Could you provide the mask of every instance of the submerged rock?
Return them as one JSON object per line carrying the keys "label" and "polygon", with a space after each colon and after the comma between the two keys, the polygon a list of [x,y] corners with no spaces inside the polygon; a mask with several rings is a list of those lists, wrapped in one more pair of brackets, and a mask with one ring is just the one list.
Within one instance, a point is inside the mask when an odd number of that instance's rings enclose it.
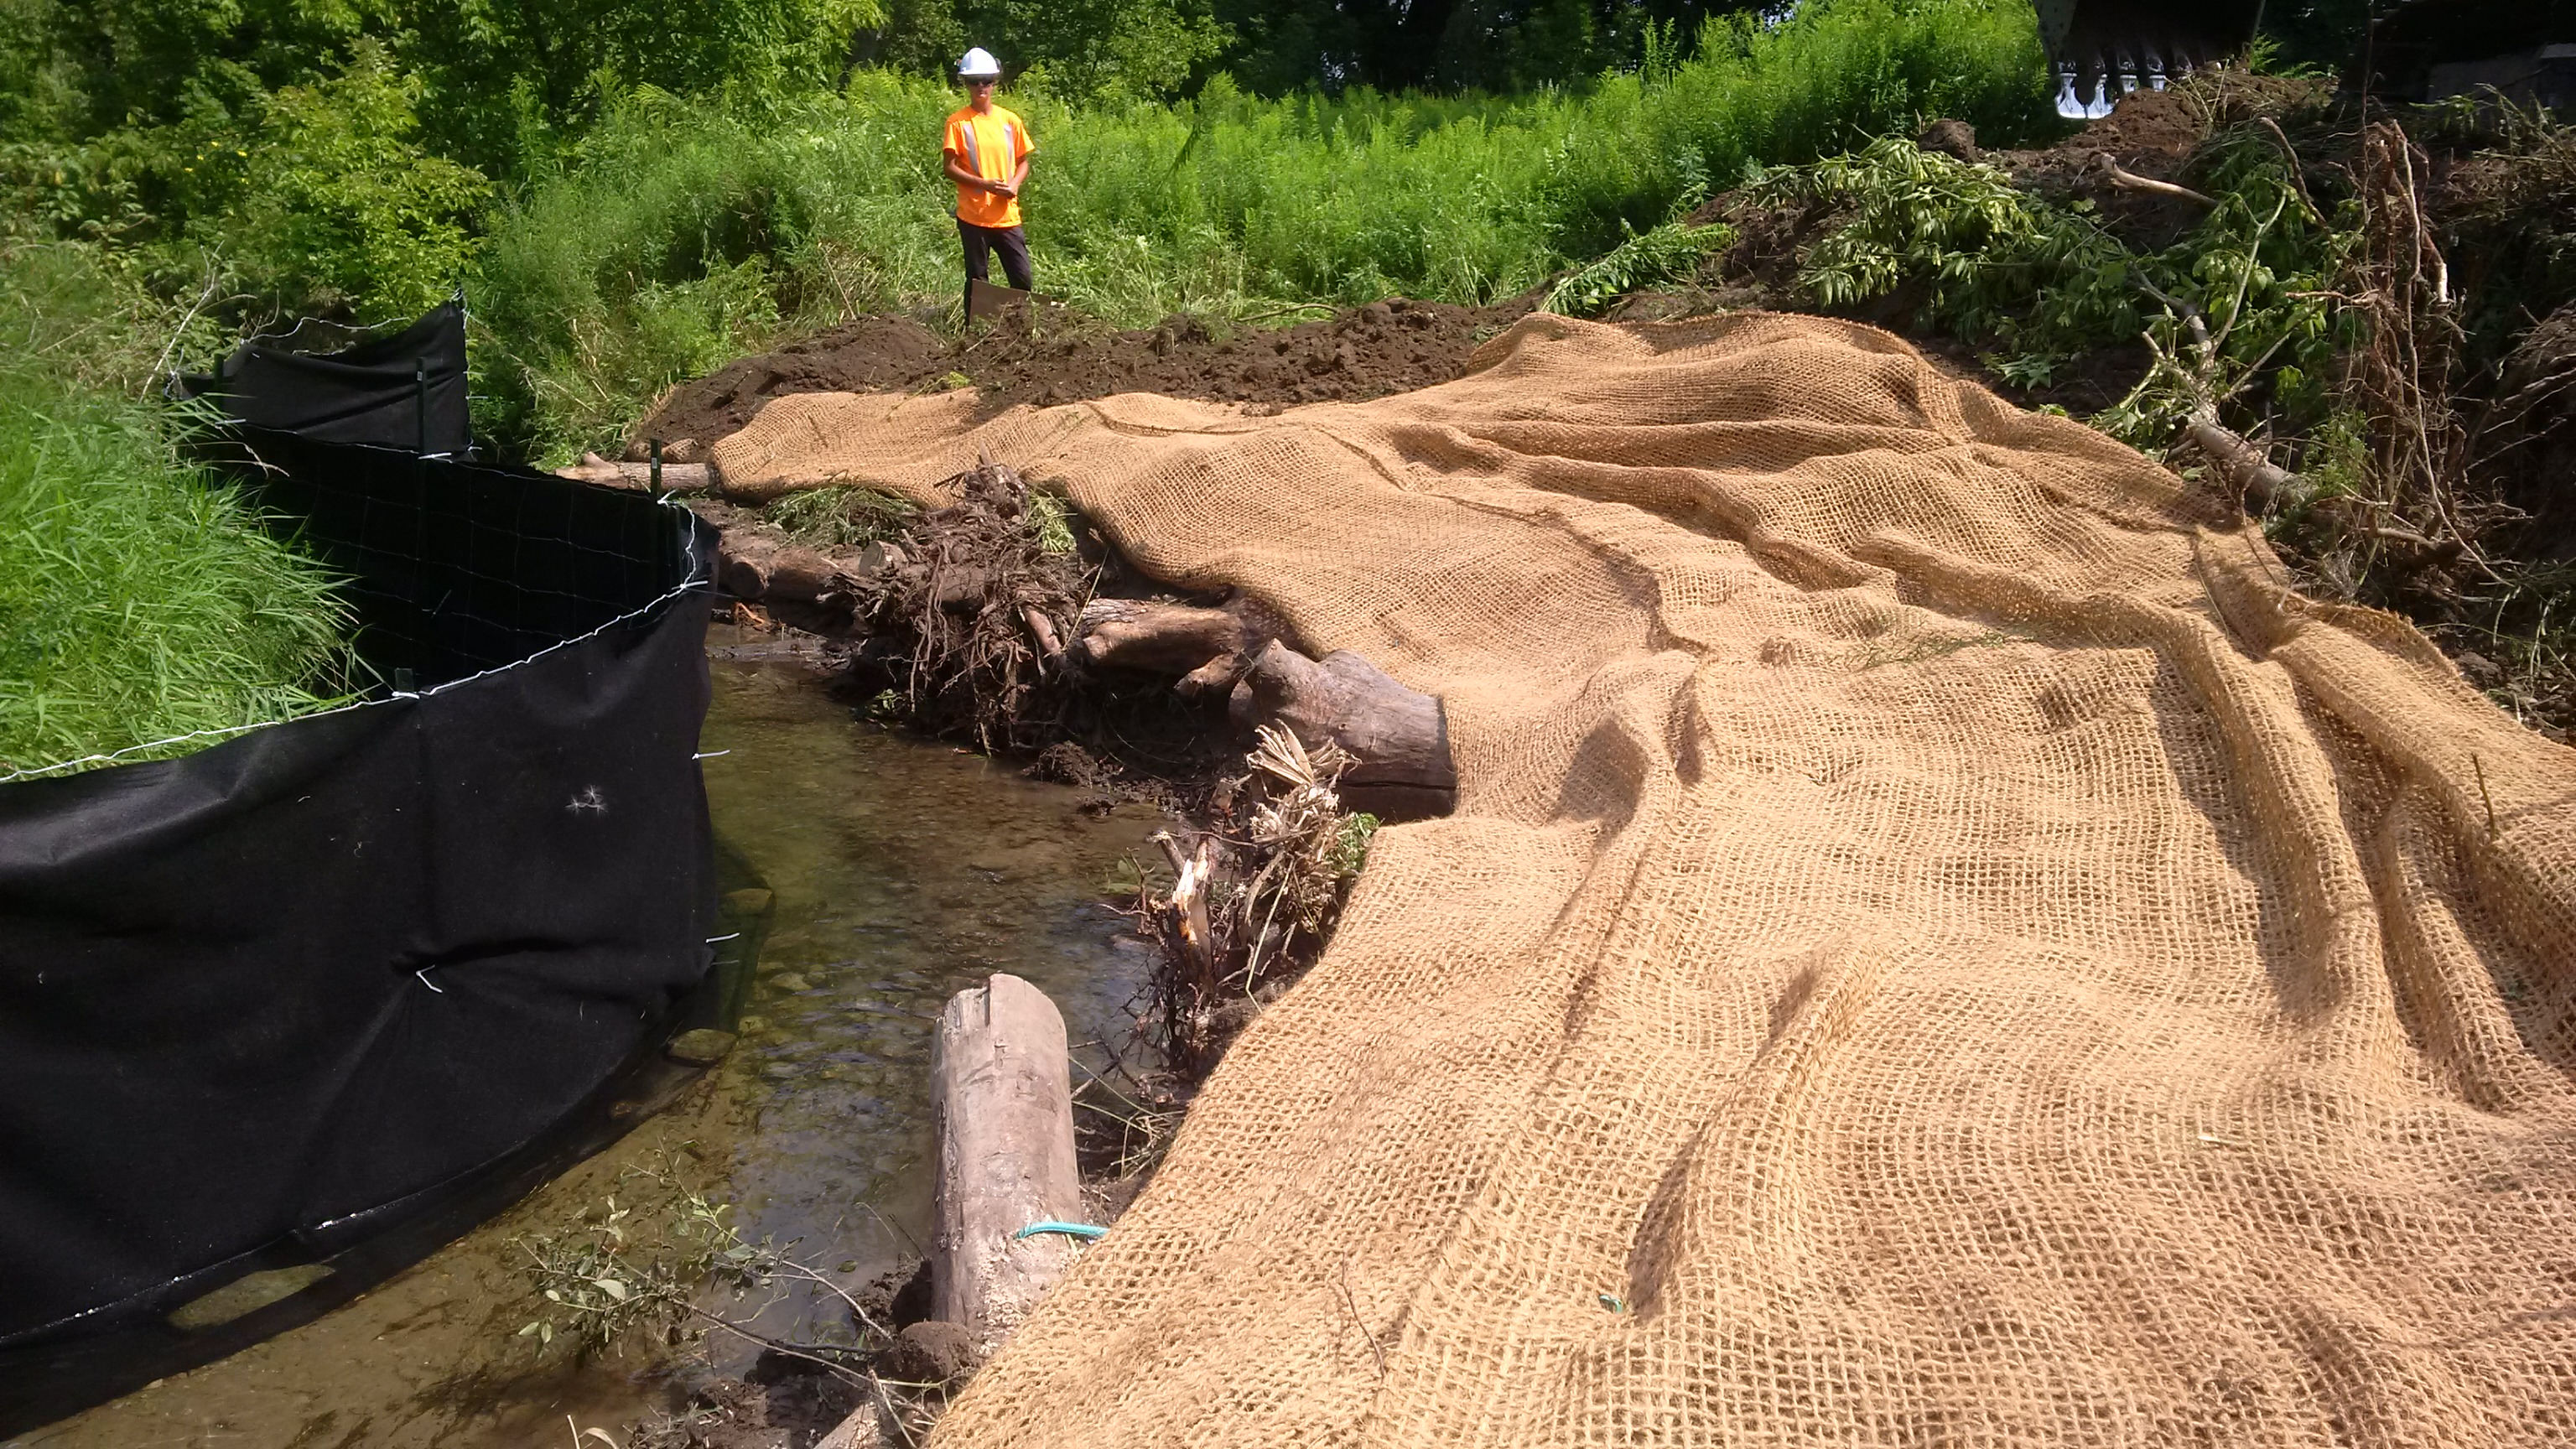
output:
{"label": "submerged rock", "polygon": [[329,1265],[316,1263],[252,1272],[174,1309],[166,1317],[171,1326],[185,1332],[196,1332],[226,1324],[298,1293],[334,1273]]}
{"label": "submerged rock", "polygon": [[689,1066],[707,1066],[719,1061],[731,1052],[738,1039],[734,1033],[710,1028],[702,1028],[683,1033],[665,1045],[665,1055],[674,1061]]}

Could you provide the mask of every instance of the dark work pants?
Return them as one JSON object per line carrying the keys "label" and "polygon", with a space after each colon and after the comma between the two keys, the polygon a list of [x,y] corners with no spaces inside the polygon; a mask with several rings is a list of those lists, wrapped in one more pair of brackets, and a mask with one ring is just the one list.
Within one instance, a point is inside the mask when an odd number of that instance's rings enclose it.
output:
{"label": "dark work pants", "polygon": [[989,281],[989,253],[998,252],[1010,286],[1026,291],[1032,287],[1032,275],[1024,228],[1018,226],[1001,229],[984,228],[959,220],[958,227],[963,245],[967,279]]}

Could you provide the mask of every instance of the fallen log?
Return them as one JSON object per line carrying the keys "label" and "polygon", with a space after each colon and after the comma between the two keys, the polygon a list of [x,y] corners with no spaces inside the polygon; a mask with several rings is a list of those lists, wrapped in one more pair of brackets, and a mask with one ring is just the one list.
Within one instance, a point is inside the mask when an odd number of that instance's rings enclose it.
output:
{"label": "fallen log", "polygon": [[1211,659],[1175,682],[1174,690],[1183,696],[1194,699],[1204,694],[1229,692],[1240,676],[1244,665],[1243,657],[1237,653],[1228,653]]}
{"label": "fallen log", "polygon": [[[652,482],[651,463],[608,460],[594,452],[587,452],[577,464],[557,471],[559,476],[621,488],[649,488]],[[717,481],[710,463],[679,463],[666,460],[661,470],[661,488],[667,492],[704,491]]]}
{"label": "fallen log", "polygon": [[1305,742],[1332,741],[1357,761],[1336,787],[1345,805],[1392,820],[1446,815],[1454,808],[1457,782],[1441,699],[1402,686],[1356,652],[1334,651],[1318,663],[1274,639],[1250,659],[1229,700],[1229,714],[1236,729],[1248,737],[1262,724],[1284,725]]}
{"label": "fallen log", "polygon": [[816,550],[798,545],[790,545],[780,549],[767,560],[766,598],[797,603],[815,603],[836,586],[840,574],[836,563]]}
{"label": "fallen log", "polygon": [[717,583],[736,599],[759,600],[768,593],[773,561],[785,545],[784,539],[748,529],[726,530],[718,544]]}
{"label": "fallen log", "polygon": [[1245,620],[1235,611],[1151,600],[1095,598],[1083,606],[1074,635],[1084,658],[1092,666],[1130,669],[1174,675],[1189,675],[1215,660],[1242,653],[1255,642]]}
{"label": "fallen log", "polygon": [[931,1255],[934,1316],[965,1328],[979,1360],[988,1355],[1061,1276],[1078,1252],[1073,1239],[1054,1233],[1017,1237],[1021,1230],[1040,1223],[1080,1221],[1083,1211],[1074,1146],[1067,1039],[1061,1016],[1045,994],[1018,977],[996,972],[987,983],[952,996],[940,1016],[933,1047],[933,1090],[939,1145],[935,1238]]}

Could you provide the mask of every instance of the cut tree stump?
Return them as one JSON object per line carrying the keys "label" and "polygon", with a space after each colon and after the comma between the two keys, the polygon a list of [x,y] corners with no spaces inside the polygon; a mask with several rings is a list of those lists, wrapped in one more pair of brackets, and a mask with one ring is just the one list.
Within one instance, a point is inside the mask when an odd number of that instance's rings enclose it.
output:
{"label": "cut tree stump", "polygon": [[785,545],[783,539],[747,528],[725,531],[719,542],[717,581],[726,592],[739,599],[758,600],[767,595],[773,561]]}
{"label": "cut tree stump", "polygon": [[1019,1230],[1044,1221],[1081,1221],[1083,1206],[1075,1156],[1067,1039],[1061,1016],[1047,996],[1021,978],[996,972],[985,985],[960,992],[947,1003],[936,1028],[932,1070],[939,1145],[935,1240],[931,1256],[934,1317],[961,1325],[972,1338],[978,1359],[990,1354],[1064,1272],[1079,1252],[1074,1240],[1054,1233],[1014,1239]]}
{"label": "cut tree stump", "polygon": [[1446,732],[1445,709],[1440,698],[1408,689],[1353,651],[1336,651],[1315,662],[1275,639],[1250,659],[1229,700],[1229,712],[1236,729],[1248,736],[1261,724],[1284,724],[1309,746],[1329,739],[1357,760],[1337,788],[1345,806],[1393,820],[1447,815],[1454,807],[1458,781]]}

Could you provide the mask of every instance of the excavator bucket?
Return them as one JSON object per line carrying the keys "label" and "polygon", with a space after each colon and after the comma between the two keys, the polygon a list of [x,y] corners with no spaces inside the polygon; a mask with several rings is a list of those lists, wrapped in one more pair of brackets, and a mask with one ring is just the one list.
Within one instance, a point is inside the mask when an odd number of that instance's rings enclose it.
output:
{"label": "excavator bucket", "polygon": [[2097,118],[2108,113],[2121,95],[2140,88],[2163,89],[2170,80],[2243,51],[2251,42],[2260,7],[2259,0],[2034,0],[2043,41],[2056,79],[2058,112],[2071,119]]}

